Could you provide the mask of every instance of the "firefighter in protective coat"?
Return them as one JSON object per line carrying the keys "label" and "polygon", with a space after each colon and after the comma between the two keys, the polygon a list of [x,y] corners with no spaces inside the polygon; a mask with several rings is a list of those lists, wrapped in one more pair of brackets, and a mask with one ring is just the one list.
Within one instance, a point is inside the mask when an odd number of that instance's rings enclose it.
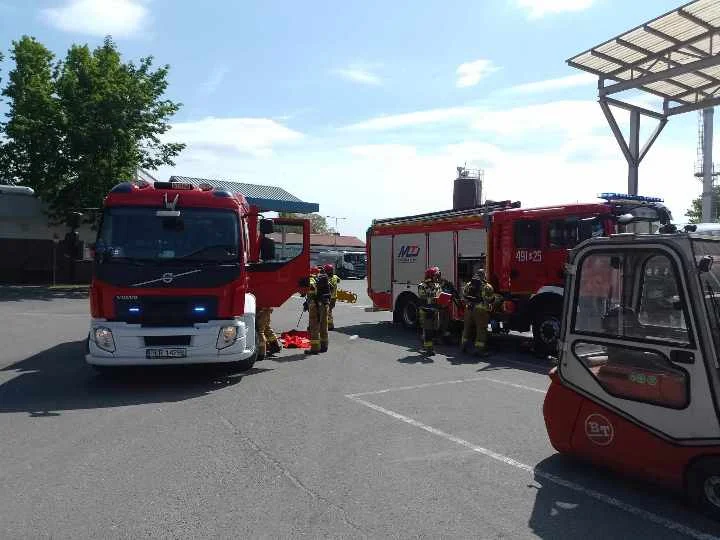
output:
{"label": "firefighter in protective coat", "polygon": [[488,326],[490,319],[490,314],[493,310],[496,300],[493,288],[487,281],[485,271],[481,269],[476,271],[471,280],[463,287],[463,298],[465,302],[465,308],[464,325],[462,339],[462,350],[467,352],[474,333],[474,353],[481,356],[487,355]]}
{"label": "firefighter in protective coat", "polygon": [[308,288],[306,304],[309,315],[310,350],[306,351],[306,354],[316,354],[327,351],[329,343],[328,330],[328,310],[330,302],[330,289],[328,277],[325,273],[322,268],[317,267],[311,271],[311,275],[308,281]]}
{"label": "firefighter in protective coat", "polygon": [[437,302],[438,297],[442,291],[441,280],[441,273],[438,267],[429,267],[425,273],[425,279],[418,286],[418,295],[420,300],[420,304],[418,310],[419,320],[422,332],[422,348],[424,353],[430,355],[434,354],[434,339],[440,328],[440,309]]}
{"label": "firefighter in protective coat", "polygon": [[334,326],[333,311],[337,301],[337,293],[339,284],[341,280],[340,277],[335,274],[333,264],[325,264],[323,268],[328,277],[330,288],[330,300],[328,308],[328,330],[334,330]]}

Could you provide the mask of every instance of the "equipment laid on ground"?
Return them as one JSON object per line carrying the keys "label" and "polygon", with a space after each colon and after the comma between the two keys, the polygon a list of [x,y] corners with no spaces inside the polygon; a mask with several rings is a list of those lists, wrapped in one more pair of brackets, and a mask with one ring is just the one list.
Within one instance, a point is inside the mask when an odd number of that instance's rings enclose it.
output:
{"label": "equipment laid on ground", "polygon": [[551,444],[561,453],[573,455],[629,475],[639,476],[687,493],[692,500],[720,518],[720,383],[720,238],[696,233],[681,232],[672,234],[620,234],[584,242],[571,252],[569,259],[559,365],[551,371],[551,384],[542,407]]}
{"label": "equipment laid on ground", "polygon": [[[265,308],[278,307],[297,291],[299,279],[309,273],[310,225],[308,220],[278,218],[259,221],[258,209],[249,205],[243,196],[207,185],[171,182],[119,183],[106,198],[95,250],[96,255],[90,295],[92,316],[86,361],[99,367],[145,364],[232,363],[240,369],[249,369],[257,359],[256,306]],[[284,239],[289,232],[300,233],[303,243],[300,254],[287,259],[275,257],[285,252],[284,245],[264,252],[265,259],[259,259],[262,235],[272,229]]]}
{"label": "equipment laid on ground", "polygon": [[[524,332],[533,329],[536,350],[549,354],[556,352],[563,298],[564,267],[568,250],[584,239],[611,234],[620,230],[646,230],[654,233],[660,225],[671,221],[671,216],[660,199],[611,193],[600,195],[605,202],[569,204],[550,207],[525,209],[519,203],[486,201],[482,206],[374,221],[367,234],[368,267],[368,293],[376,310],[393,310],[395,322],[414,328],[418,320],[416,284],[423,279],[423,273],[428,266],[438,266],[445,277],[460,290],[478,268],[485,268],[488,280],[504,300],[503,309],[493,313],[495,327]],[[456,303],[451,310],[453,320],[462,321],[462,307]]]}
{"label": "equipment laid on ground", "polygon": [[357,294],[341,289],[337,289],[337,301],[348,303],[357,303]]}

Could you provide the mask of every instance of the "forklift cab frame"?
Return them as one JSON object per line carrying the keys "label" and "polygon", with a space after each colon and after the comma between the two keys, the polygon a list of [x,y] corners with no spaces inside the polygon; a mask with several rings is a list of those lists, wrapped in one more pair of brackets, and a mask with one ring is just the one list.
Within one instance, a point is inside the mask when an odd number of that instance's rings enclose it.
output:
{"label": "forklift cab frame", "polygon": [[691,499],[715,515],[720,517],[720,367],[717,360],[720,349],[720,238],[682,233],[669,235],[651,234],[621,234],[585,241],[571,252],[567,269],[560,355],[544,405],[545,422],[552,445],[561,453],[571,454],[628,475],[637,476],[687,492]]}

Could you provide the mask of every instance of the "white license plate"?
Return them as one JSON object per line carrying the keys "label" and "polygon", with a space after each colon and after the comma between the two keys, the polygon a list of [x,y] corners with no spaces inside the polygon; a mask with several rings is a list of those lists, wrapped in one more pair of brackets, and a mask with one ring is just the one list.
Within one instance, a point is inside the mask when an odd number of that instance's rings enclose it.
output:
{"label": "white license plate", "polygon": [[146,349],[146,358],[150,359],[169,358],[184,358],[188,355],[186,349],[182,348],[161,348],[159,349]]}

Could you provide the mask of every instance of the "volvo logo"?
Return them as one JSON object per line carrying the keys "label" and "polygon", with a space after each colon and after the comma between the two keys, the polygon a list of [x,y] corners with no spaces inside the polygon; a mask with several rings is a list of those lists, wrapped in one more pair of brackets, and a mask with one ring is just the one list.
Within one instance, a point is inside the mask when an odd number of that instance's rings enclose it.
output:
{"label": "volvo logo", "polygon": [[176,274],[170,273],[163,273],[159,278],[130,285],[133,287],[140,287],[157,283],[161,282],[165,284],[171,284],[176,278],[180,278],[186,276],[192,275],[197,273],[202,272],[202,269],[196,269]]}

